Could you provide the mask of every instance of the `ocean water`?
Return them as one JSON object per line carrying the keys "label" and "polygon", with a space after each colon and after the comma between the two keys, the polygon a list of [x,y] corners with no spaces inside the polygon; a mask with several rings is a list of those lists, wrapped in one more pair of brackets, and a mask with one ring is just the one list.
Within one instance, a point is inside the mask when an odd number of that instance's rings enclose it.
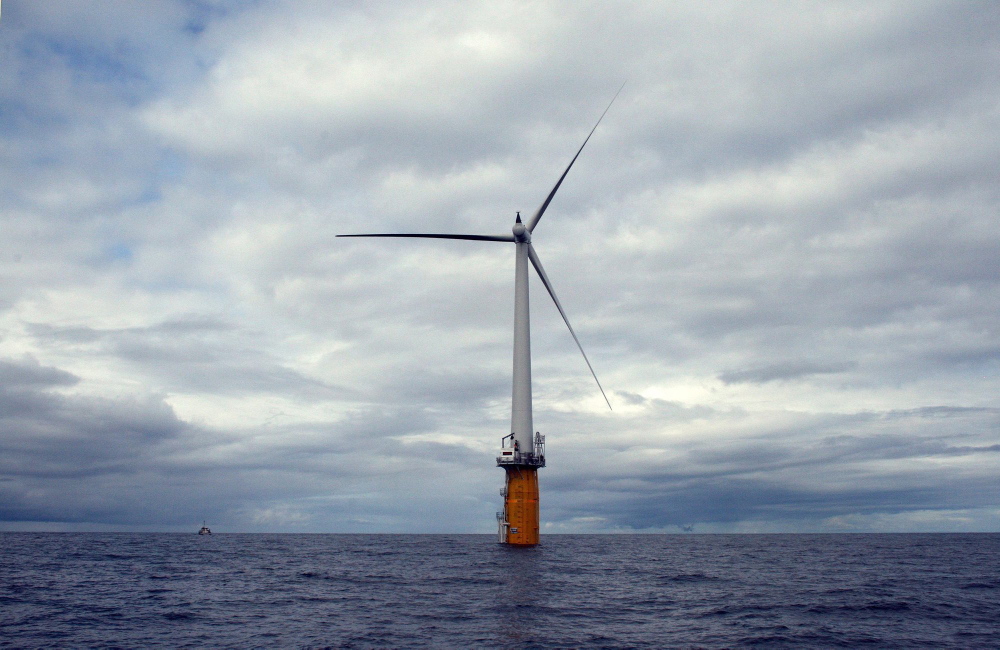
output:
{"label": "ocean water", "polygon": [[679,535],[545,536],[541,546],[529,549],[505,548],[486,535],[261,535],[0,533],[0,647],[408,647],[557,648],[577,647],[642,648],[683,647],[1000,647],[1000,534]]}

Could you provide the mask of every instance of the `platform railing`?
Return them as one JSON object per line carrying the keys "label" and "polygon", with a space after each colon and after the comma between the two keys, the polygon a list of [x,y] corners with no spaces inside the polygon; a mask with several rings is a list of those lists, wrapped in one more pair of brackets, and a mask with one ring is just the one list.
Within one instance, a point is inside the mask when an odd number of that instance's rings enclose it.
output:
{"label": "platform railing", "polygon": [[523,453],[519,451],[515,451],[513,455],[507,456],[497,456],[496,461],[498,466],[515,465],[541,467],[545,467],[545,459],[544,455],[537,455],[533,453]]}

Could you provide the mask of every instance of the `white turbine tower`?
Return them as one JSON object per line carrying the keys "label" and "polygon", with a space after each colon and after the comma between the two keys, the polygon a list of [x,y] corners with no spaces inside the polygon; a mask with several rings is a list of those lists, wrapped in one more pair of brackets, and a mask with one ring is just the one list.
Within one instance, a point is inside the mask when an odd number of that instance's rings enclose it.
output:
{"label": "white turbine tower", "polygon": [[518,213],[510,235],[481,235],[434,233],[380,233],[336,235],[340,237],[370,237],[425,238],[504,242],[515,243],[515,305],[511,433],[504,437],[497,463],[507,471],[504,512],[498,513],[501,541],[516,545],[533,545],[538,543],[539,532],[537,468],[544,466],[544,437],[534,432],[532,411],[528,262],[530,261],[566,324],[610,410],[611,406],[557,296],[532,244],[532,234],[569,171],[620,92],[620,87],[546,198],[527,222],[523,223]]}

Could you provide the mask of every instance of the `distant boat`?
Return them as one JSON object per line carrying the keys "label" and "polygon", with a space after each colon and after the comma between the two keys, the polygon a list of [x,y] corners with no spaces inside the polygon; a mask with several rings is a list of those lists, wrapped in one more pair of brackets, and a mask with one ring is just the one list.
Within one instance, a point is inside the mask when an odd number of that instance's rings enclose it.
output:
{"label": "distant boat", "polygon": [[200,529],[198,533],[200,535],[212,535],[211,531],[208,526],[207,528],[206,522],[203,521],[203,525]]}

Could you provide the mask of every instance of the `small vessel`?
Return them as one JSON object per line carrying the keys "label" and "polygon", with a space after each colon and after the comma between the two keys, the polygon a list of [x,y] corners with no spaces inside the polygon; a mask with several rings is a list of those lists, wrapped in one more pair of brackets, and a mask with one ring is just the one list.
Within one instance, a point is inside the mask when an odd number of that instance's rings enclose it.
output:
{"label": "small vessel", "polygon": [[211,530],[207,526],[205,521],[203,521],[203,525],[198,532],[199,535],[212,535]]}

